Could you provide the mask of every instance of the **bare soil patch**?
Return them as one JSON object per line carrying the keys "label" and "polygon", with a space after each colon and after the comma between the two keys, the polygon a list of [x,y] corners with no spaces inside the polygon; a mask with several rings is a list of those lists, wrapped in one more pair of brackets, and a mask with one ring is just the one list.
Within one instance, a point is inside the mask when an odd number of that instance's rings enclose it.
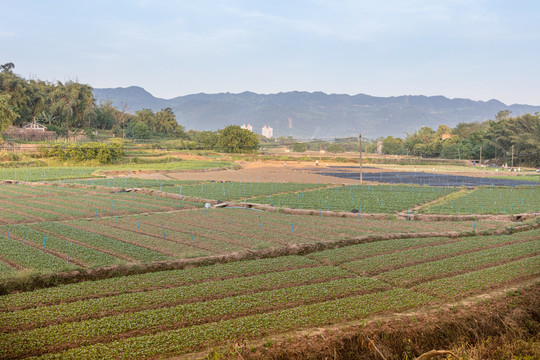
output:
{"label": "bare soil patch", "polygon": [[[313,173],[313,171],[327,168],[326,163],[315,166],[313,162],[295,162],[259,161],[253,162],[238,163],[243,168],[236,170],[231,169],[200,173],[176,172],[170,172],[167,174],[169,179],[186,180],[196,180],[201,181],[205,180],[216,181],[261,182],[279,182],[317,183],[336,184],[357,184],[359,180],[349,179],[341,179],[330,176],[326,176]],[[152,174],[148,174],[149,178],[155,178]],[[328,163],[328,166],[337,164]]]}

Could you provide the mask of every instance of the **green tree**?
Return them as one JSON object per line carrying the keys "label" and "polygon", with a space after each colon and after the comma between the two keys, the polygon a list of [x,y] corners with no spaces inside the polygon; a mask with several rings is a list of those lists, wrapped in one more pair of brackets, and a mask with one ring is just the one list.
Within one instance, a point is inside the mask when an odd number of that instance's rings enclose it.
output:
{"label": "green tree", "polygon": [[130,123],[141,123],[145,125],[151,131],[156,132],[157,130],[157,123],[155,114],[151,109],[145,108],[143,109],[135,112],[135,113],[130,120]]}
{"label": "green tree", "polygon": [[454,143],[446,142],[443,145],[441,152],[441,157],[447,159],[458,159],[460,154],[459,153],[459,144],[455,142]]}
{"label": "green tree", "polygon": [[105,130],[112,129],[116,123],[114,114],[118,110],[113,106],[111,101],[106,101],[98,105],[95,109],[95,116],[90,126],[92,128],[97,128]]}
{"label": "green tree", "polygon": [[341,153],[345,152],[345,148],[340,144],[332,143],[327,146],[325,150],[328,152],[333,153]]}
{"label": "green tree", "polygon": [[197,144],[199,148],[209,150],[213,150],[218,148],[219,138],[219,134],[214,131],[199,131],[189,130],[189,138]]}
{"label": "green tree", "polygon": [[435,140],[436,136],[436,132],[432,129],[430,127],[424,126],[418,131],[418,135],[424,144],[427,144]]}
{"label": "green tree", "polygon": [[259,145],[259,137],[251,131],[246,129],[242,129],[240,126],[234,125],[230,125],[225,128],[218,131],[219,135],[218,142],[219,147],[222,151],[230,153],[249,153],[256,152]]}
{"label": "green tree", "polygon": [[467,139],[471,137],[473,133],[480,131],[481,131],[481,129],[487,127],[483,124],[485,123],[480,123],[474,122],[476,123],[461,123],[457,124],[455,128],[452,130],[452,134],[457,136],[463,139]]}
{"label": "green tree", "polygon": [[121,104],[121,109],[117,109],[116,107],[114,112],[113,110],[113,116],[115,120],[116,125],[115,126],[115,135],[121,137],[119,136],[124,137],[125,135],[125,128],[131,115],[127,112],[127,106],[126,102]]}
{"label": "green tree", "polygon": [[297,142],[293,144],[293,151],[296,152],[305,152],[307,149],[307,145],[305,143],[299,142]]}
{"label": "green tree", "polygon": [[170,107],[161,110],[157,112],[155,116],[156,120],[157,131],[166,134],[172,134],[178,125],[175,114]]}
{"label": "green tree", "polygon": [[512,145],[514,148],[514,156],[518,163],[523,163],[535,166],[540,165],[540,113],[536,113],[535,115],[527,114],[513,118],[503,117],[497,122],[493,124],[488,137],[492,139],[496,147],[503,153],[507,154],[511,153]]}
{"label": "green tree", "polygon": [[452,133],[452,129],[449,127],[445,125],[441,124],[442,125],[439,125],[437,132],[436,130],[436,135],[438,139],[441,139],[443,134],[450,134]]}
{"label": "green tree", "polygon": [[423,143],[416,143],[412,149],[412,154],[416,156],[426,156],[427,151],[428,153],[427,145]]}
{"label": "green tree", "polygon": [[19,115],[13,110],[9,104],[9,100],[7,95],[0,94],[0,133],[5,131],[15,120]]}
{"label": "green tree", "polygon": [[183,126],[178,124],[174,130],[174,135],[176,138],[183,139],[187,139],[187,135]]}
{"label": "green tree", "polygon": [[12,70],[15,66],[12,62],[8,62],[8,63],[1,65],[0,64],[0,68],[3,70],[1,71],[11,72]]}
{"label": "green tree", "polygon": [[17,114],[17,118],[15,124],[18,125],[31,121],[32,117],[30,109],[30,92],[28,83],[21,77],[11,71],[12,67],[11,68],[6,64],[2,66],[2,70],[0,73],[0,93],[8,97],[6,100],[11,110]]}
{"label": "green tree", "polygon": [[146,124],[142,122],[131,122],[128,126],[126,130],[126,136],[131,138],[140,139],[148,139],[150,136],[150,130]]}
{"label": "green tree", "polygon": [[394,155],[403,153],[404,146],[403,145],[403,140],[399,138],[395,138],[391,136],[389,136],[383,140],[383,146],[382,150],[384,154],[394,154]]}
{"label": "green tree", "polygon": [[65,82],[67,83],[58,82],[53,88],[48,97],[47,102],[48,112],[55,117],[55,125],[60,126],[63,124],[69,128],[82,128],[90,125],[95,115],[94,111],[95,101],[93,96],[92,89],[89,85],[80,84],[72,81]]}

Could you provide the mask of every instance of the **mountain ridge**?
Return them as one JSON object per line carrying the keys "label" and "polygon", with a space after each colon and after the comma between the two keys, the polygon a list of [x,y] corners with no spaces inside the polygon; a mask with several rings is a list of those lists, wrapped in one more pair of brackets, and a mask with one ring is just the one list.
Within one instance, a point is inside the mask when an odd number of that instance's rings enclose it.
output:
{"label": "mountain ridge", "polygon": [[263,126],[268,125],[274,128],[274,136],[291,136],[302,139],[311,138],[326,138],[356,136],[361,132],[365,138],[376,138],[382,136],[401,136],[418,130],[422,126],[429,126],[436,129],[441,123],[453,127],[460,122],[472,122],[493,119],[500,110],[510,110],[513,115],[540,112],[540,106],[521,104],[507,105],[496,99],[485,101],[457,98],[451,99],[444,96],[406,95],[387,97],[377,97],[365,94],[328,94],[319,91],[315,92],[295,91],[270,94],[258,94],[253,92],[208,94],[204,93],[192,94],[165,99],[155,97],[142,87],[132,86],[125,88],[116,88],[94,89],[94,95],[97,101],[110,100],[116,106],[127,105],[127,109],[132,112],[146,108],[156,111],[170,106],[176,114],[178,122],[188,129],[203,130],[217,130],[231,124],[239,125],[250,123],[256,133],[260,133]]}

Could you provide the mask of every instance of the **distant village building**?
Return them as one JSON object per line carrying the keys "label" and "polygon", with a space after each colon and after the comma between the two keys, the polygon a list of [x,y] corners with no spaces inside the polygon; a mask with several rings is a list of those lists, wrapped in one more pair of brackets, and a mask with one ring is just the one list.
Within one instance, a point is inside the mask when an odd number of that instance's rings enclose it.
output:
{"label": "distant village building", "polygon": [[252,131],[253,133],[253,130],[252,125],[248,123],[247,125],[245,124],[244,123],[241,127],[242,129],[246,129]]}
{"label": "distant village building", "polygon": [[26,130],[45,131],[46,131],[47,128],[44,125],[37,123],[35,118],[34,116],[33,122],[28,124],[23,127]]}
{"label": "distant village building", "polygon": [[5,132],[6,137],[10,140],[29,141],[51,141],[56,139],[56,132],[52,131],[47,131],[47,127],[43,125],[36,122],[35,117],[33,122],[26,125],[20,128],[11,126]]}
{"label": "distant village building", "polygon": [[449,138],[451,138],[451,134],[446,133],[441,135],[441,140],[451,139]]}
{"label": "distant village building", "polygon": [[262,135],[266,137],[267,138],[273,138],[273,128],[269,126],[265,125],[262,129]]}
{"label": "distant village building", "polygon": [[383,142],[382,141],[378,141],[377,144],[377,154],[380,155],[382,154],[383,144]]}

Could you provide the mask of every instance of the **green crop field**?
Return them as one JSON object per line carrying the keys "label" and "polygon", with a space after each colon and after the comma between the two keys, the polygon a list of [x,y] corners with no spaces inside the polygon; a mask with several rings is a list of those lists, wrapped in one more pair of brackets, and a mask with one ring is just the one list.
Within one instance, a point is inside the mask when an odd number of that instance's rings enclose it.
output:
{"label": "green crop field", "polygon": [[[448,223],[438,222],[422,223],[393,218],[390,214],[383,220],[356,218],[338,218],[318,216],[293,216],[277,212],[266,212],[235,208],[205,209],[202,203],[193,203],[182,200],[130,192],[112,192],[104,188],[75,188],[60,186],[32,186],[20,185],[0,185],[0,206],[6,207],[0,213],[0,236],[4,247],[0,249],[0,277],[12,277],[20,271],[51,272],[132,263],[149,263],[158,261],[202,257],[242,251],[284,247],[291,245],[333,241],[391,233],[402,234],[429,231],[440,233],[451,231],[487,231],[504,227],[508,224],[493,221]],[[205,183],[198,185],[187,185],[188,189],[211,193],[226,191],[237,195],[243,193],[244,189],[259,193],[274,191],[298,191],[313,185],[240,183],[222,184]]]}
{"label": "green crop field", "polygon": [[[537,188],[464,190],[411,186],[350,186],[332,187],[320,184],[191,182],[120,178],[73,181],[95,186],[73,187],[62,184],[38,185],[0,185],[0,285],[5,286],[21,281],[24,287],[0,297],[0,358],[79,359],[131,359],[176,357],[241,341],[259,340],[288,332],[364,320],[375,315],[383,316],[422,306],[436,306],[540,277],[540,230],[535,219],[526,221],[527,230],[511,233],[514,223],[484,219],[456,221],[416,221],[400,218],[392,213],[447,196],[456,204],[496,195],[500,201],[523,201],[523,207],[536,205]],[[113,190],[112,187],[146,187],[176,194],[221,200],[258,201],[276,205],[316,209],[313,215],[290,215],[280,211],[268,212],[239,207],[211,208],[182,199]],[[60,272],[67,273],[101,268],[118,269],[110,278],[62,284],[44,288],[25,281]],[[131,275],[122,274],[122,270],[145,264],[168,264],[181,259],[193,259],[200,262],[199,266]],[[323,210],[349,210],[354,204],[361,205],[362,212],[384,213],[378,218],[324,216]],[[228,262],[202,266],[202,260],[230,255]],[[284,249],[305,249],[288,256]]]}
{"label": "green crop field", "polygon": [[425,203],[456,191],[456,188],[411,186],[401,185],[354,185],[326,189],[320,188],[314,191],[304,191],[291,194],[278,195],[255,198],[249,201],[285,207],[305,209],[350,211],[354,209],[367,213],[391,213],[406,210],[417,205]]}
{"label": "green crop field", "polygon": [[149,188],[182,195],[192,197],[225,201],[239,201],[250,200],[255,197],[264,196],[273,196],[277,194],[289,193],[294,194],[307,190],[320,189],[324,189],[330,185],[326,184],[283,183],[237,182],[218,182],[196,181],[182,181],[172,180],[150,179],[133,177],[131,178],[84,179],[74,179],[62,181],[64,183],[76,183],[89,186],[114,187],[131,188],[135,187],[142,188]]}
{"label": "green crop field", "polygon": [[180,355],[233,341],[238,338],[253,339],[278,333],[365,318],[370,315],[389,313],[427,304],[436,305],[450,299],[455,300],[500,286],[505,283],[540,275],[540,229],[507,236],[488,236],[469,238],[434,238],[381,241],[314,253],[307,256],[290,256],[215,265],[183,270],[174,270],[66,285],[0,297],[0,321],[3,325],[0,335],[0,357],[8,359],[34,357],[46,359],[98,359],[163,357]]}
{"label": "green crop field", "polygon": [[203,206],[201,204],[130,192],[117,192],[113,193],[105,189],[72,188],[53,186],[1,185],[0,186],[0,203],[4,211],[0,212],[0,221],[7,224],[53,220],[64,220],[78,218],[84,218],[121,215],[137,213],[158,212],[177,210],[181,208],[191,208]]}
{"label": "green crop field", "polygon": [[474,190],[465,192],[461,196],[446,202],[424,208],[421,212],[435,214],[514,214],[534,212],[540,212],[540,187],[536,186],[516,187],[493,187],[485,186]]}
{"label": "green crop field", "polygon": [[[23,269],[45,272],[130,263],[149,263],[155,261],[202,257],[241,251],[284,247],[293,244],[302,244],[332,241],[377,235],[414,233],[424,231],[443,233],[450,231],[487,231],[507,226],[503,223],[488,221],[475,223],[465,221],[458,223],[437,222],[425,223],[393,219],[382,220],[304,216],[292,216],[280,213],[271,213],[241,209],[204,209],[192,210],[180,209],[176,203],[162,203],[150,196],[138,198],[138,211],[154,209],[151,213],[127,213],[119,206],[115,215],[110,208],[100,208],[96,217],[93,205],[98,202],[94,196],[90,202],[90,209],[77,218],[71,209],[65,209],[65,214],[56,213],[63,221],[38,221],[42,216],[37,214],[30,220],[8,222],[0,231],[0,239],[6,246],[0,249],[0,263],[4,262],[4,267],[0,268],[2,276],[13,276],[16,271]],[[125,195],[130,204],[136,201],[129,195]],[[84,207],[86,196],[80,195]],[[33,257],[40,259],[34,263],[29,259]],[[143,201],[146,208],[141,207]],[[9,250],[14,247],[19,250]],[[189,203],[182,203],[187,207]]]}
{"label": "green crop field", "polygon": [[104,177],[103,172],[110,171],[154,170],[182,170],[205,169],[227,167],[233,167],[233,163],[218,161],[196,161],[180,160],[171,162],[157,163],[135,163],[119,164],[104,166],[76,166],[54,167],[36,167],[14,168],[5,168],[1,169],[1,180],[14,180],[31,182],[42,181],[62,180],[91,178],[96,177]]}
{"label": "green crop field", "polygon": [[69,179],[61,182],[66,183],[74,183],[89,186],[100,186],[110,188],[110,187],[133,188],[148,188],[171,192],[172,191],[178,191],[178,189],[174,190],[171,188],[183,185],[190,185],[200,183],[200,181],[186,181],[172,180],[150,179],[141,177],[104,178],[74,179]]}
{"label": "green crop field", "polygon": [[235,200],[244,200],[263,195],[268,195],[284,193],[290,193],[295,194],[304,190],[320,188],[324,188],[328,185],[296,183],[274,183],[234,182],[218,183],[213,182],[209,183],[203,183],[196,185],[181,186],[180,193],[187,196],[226,201]]}

